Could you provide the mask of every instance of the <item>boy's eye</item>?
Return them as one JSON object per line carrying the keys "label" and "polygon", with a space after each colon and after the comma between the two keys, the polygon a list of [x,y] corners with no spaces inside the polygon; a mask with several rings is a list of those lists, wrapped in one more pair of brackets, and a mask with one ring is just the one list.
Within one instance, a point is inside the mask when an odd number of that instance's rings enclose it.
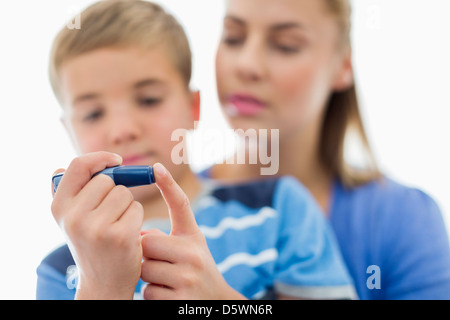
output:
{"label": "boy's eye", "polygon": [[150,107],[158,105],[161,101],[163,99],[158,98],[148,97],[149,98],[144,98],[138,99],[139,106],[140,105],[144,107]]}
{"label": "boy's eye", "polygon": [[103,111],[101,110],[95,110],[84,117],[83,120],[87,122],[94,122],[100,119],[103,115]]}

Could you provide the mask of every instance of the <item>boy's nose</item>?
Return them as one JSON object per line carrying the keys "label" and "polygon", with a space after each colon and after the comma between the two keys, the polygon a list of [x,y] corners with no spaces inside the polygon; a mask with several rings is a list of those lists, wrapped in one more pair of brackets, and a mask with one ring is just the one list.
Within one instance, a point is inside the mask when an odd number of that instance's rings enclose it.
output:
{"label": "boy's nose", "polygon": [[111,115],[110,127],[109,129],[111,142],[115,145],[126,143],[135,140],[139,137],[139,129],[140,131],[138,120],[135,114],[131,111],[122,111],[120,112],[116,112]]}

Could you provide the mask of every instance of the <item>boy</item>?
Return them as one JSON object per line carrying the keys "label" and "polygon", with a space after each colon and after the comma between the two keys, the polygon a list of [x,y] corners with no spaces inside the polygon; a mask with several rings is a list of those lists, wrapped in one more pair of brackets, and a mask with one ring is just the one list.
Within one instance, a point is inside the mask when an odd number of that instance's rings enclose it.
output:
{"label": "boy", "polygon": [[[185,34],[174,18],[157,5],[139,1],[103,1],[90,6],[82,14],[81,30],[63,29],[55,40],[50,61],[50,77],[54,91],[64,110],[63,121],[80,156],[70,163],[51,204],[53,215],[66,236],[68,244],[56,250],[43,260],[38,269],[37,299],[130,299],[142,292],[145,299],[230,299],[271,297],[282,298],[353,298],[354,291],[330,230],[317,206],[305,189],[292,179],[284,178],[231,186],[222,186],[210,181],[200,181],[187,164],[175,165],[170,154],[179,141],[171,141],[171,133],[178,128],[191,129],[199,117],[199,93],[189,91],[191,71],[191,54]],[[90,180],[95,172],[118,164],[129,165],[154,165],[156,185],[128,189],[114,185],[111,179],[101,174]]]}

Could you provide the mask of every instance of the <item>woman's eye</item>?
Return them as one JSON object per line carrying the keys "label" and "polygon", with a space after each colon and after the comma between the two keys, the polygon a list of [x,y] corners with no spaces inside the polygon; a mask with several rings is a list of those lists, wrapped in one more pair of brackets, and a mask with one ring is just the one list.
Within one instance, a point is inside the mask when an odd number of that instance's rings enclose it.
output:
{"label": "woman's eye", "polygon": [[243,40],[243,39],[235,37],[225,37],[223,40],[224,43],[229,46],[236,46],[242,44]]}
{"label": "woman's eye", "polygon": [[293,53],[297,53],[301,50],[297,47],[295,47],[279,45],[278,48],[278,49],[280,52],[288,54]]}
{"label": "woman's eye", "polygon": [[274,50],[283,54],[293,54],[298,53],[304,50],[307,45],[307,41],[303,38],[299,36],[295,35],[283,34],[273,34],[268,40],[270,47]]}
{"label": "woman's eye", "polygon": [[101,110],[96,110],[92,112],[85,116],[83,120],[87,122],[94,122],[100,119],[103,115],[103,111]]}
{"label": "woman's eye", "polygon": [[272,46],[274,49],[284,54],[292,54],[300,52],[301,48],[299,46],[295,45],[287,45],[279,43],[273,43]]}

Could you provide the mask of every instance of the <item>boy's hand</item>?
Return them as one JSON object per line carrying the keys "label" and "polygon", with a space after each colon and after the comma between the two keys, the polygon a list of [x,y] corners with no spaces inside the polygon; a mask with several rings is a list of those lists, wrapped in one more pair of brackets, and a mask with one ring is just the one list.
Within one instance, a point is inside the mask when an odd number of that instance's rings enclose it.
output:
{"label": "boy's hand", "polygon": [[73,160],[64,175],[53,200],[51,208],[55,219],[67,237],[69,247],[78,268],[79,278],[76,299],[132,299],[141,271],[142,251],[140,231],[143,220],[143,207],[135,201],[130,191],[125,187],[115,185],[111,178],[101,174],[91,179],[95,173],[106,168],[121,164],[122,159],[115,154],[104,152],[97,152],[81,156]]}
{"label": "boy's hand", "polygon": [[142,241],[144,260],[142,264],[142,279],[149,283],[145,288],[143,294],[145,299],[240,299],[245,298],[228,285],[218,270],[208,248],[204,237],[197,225],[187,197],[168,172],[161,164],[154,164],[154,170],[156,183],[164,198],[169,210],[172,227],[170,235],[157,230],[144,231]]}

